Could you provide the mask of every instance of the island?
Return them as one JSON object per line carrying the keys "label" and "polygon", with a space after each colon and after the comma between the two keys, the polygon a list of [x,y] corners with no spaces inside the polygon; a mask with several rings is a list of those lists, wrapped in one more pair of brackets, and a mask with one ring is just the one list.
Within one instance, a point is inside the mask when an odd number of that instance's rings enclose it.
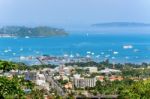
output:
{"label": "island", "polygon": [[46,26],[31,27],[19,26],[4,26],[6,27],[1,27],[0,30],[0,37],[27,37],[25,38],[34,37],[42,37],[57,36],[63,36],[68,34],[64,29],[54,28]]}
{"label": "island", "polygon": [[104,23],[92,24],[92,27],[150,27],[150,24],[145,23],[131,22],[107,22],[109,23]]}

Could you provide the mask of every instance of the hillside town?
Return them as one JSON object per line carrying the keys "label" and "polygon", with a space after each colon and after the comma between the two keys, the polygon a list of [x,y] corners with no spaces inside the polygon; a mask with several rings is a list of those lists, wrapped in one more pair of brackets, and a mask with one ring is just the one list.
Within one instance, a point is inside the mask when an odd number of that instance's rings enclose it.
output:
{"label": "hillside town", "polygon": [[[0,73],[0,77],[5,77],[9,79],[12,79],[17,76],[18,78],[22,78],[29,83],[30,82],[34,84],[34,88],[33,89],[29,87],[25,86],[22,88],[27,96],[30,93],[32,93],[32,90],[43,90],[43,97],[46,99],[61,99],[61,97],[64,99],[84,99],[84,97],[87,97],[93,99],[106,99],[110,98],[113,99],[117,99],[121,95],[117,93],[120,91],[117,89],[111,89],[112,87],[115,88],[119,88],[120,84],[122,86],[130,86],[125,84],[127,83],[141,81],[147,81],[149,78],[149,76],[146,77],[144,74],[140,74],[138,73],[144,71],[142,70],[147,70],[148,73],[149,69],[148,64],[146,68],[130,68],[127,73],[127,70],[125,73],[124,69],[115,67],[115,65],[108,63],[105,62],[106,65],[113,65],[111,66],[105,66],[100,69],[97,65],[91,65],[95,63],[91,62],[90,65],[86,64],[88,63],[84,63],[84,66],[77,65],[76,63],[61,64],[61,65],[54,67],[49,66],[43,67],[45,66],[39,66],[39,68],[33,68],[34,66],[33,67],[29,69],[29,67],[27,68],[20,69],[21,66],[20,66],[16,68],[12,67],[12,68],[6,66],[6,65],[10,66],[16,66],[12,63],[14,65],[11,65],[9,62],[3,61],[0,62],[1,69]],[[130,75],[135,69],[138,75]],[[128,75],[125,74],[128,73]],[[132,71],[129,70],[134,70]]]}

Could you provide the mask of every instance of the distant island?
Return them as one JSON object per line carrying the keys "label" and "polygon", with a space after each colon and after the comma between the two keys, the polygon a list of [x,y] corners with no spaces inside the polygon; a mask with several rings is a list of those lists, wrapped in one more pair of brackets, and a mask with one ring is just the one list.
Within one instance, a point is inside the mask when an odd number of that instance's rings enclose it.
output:
{"label": "distant island", "polygon": [[56,36],[67,35],[67,32],[63,29],[54,28],[45,26],[34,27],[34,28],[22,26],[4,26],[6,27],[1,27],[0,30],[0,37],[28,37],[26,38],[33,37],[43,37]]}
{"label": "distant island", "polygon": [[144,23],[128,22],[111,22],[107,23],[104,23],[92,24],[92,27],[150,27],[150,24]]}

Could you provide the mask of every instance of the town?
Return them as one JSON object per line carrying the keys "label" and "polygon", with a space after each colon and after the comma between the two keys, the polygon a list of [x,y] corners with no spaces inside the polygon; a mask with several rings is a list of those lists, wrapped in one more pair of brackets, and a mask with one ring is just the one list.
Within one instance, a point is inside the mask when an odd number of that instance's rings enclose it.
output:
{"label": "town", "polygon": [[[52,64],[39,65],[31,66],[26,66],[25,64],[21,63],[17,63],[5,61],[0,61],[0,68],[1,70],[0,75],[0,79],[4,78],[8,80],[8,81],[16,79],[23,79],[22,83],[25,82],[25,84],[19,86],[21,91],[22,89],[24,94],[22,96],[18,96],[19,98],[23,96],[27,98],[27,99],[31,99],[34,96],[41,97],[45,99],[83,99],[87,98],[94,99],[117,99],[121,97],[134,97],[138,94],[140,97],[140,93],[141,92],[137,93],[136,92],[133,86],[142,85],[141,83],[148,84],[149,84],[150,71],[149,64],[145,63],[141,64],[142,65],[126,63],[127,64],[113,64],[108,61],[110,60],[105,60],[105,61],[98,63],[93,61],[83,62],[74,62],[56,65]],[[5,94],[2,90],[1,97],[7,97],[5,96],[12,95],[11,97],[17,97],[13,94],[8,92],[8,94],[9,95]],[[0,85],[2,85],[2,81],[4,80],[0,80]],[[139,89],[135,89],[139,91],[141,90]],[[130,96],[129,95],[129,94],[134,94]],[[146,91],[150,89],[145,90]],[[17,84],[16,87],[18,86]],[[145,87],[147,86],[142,86]]]}

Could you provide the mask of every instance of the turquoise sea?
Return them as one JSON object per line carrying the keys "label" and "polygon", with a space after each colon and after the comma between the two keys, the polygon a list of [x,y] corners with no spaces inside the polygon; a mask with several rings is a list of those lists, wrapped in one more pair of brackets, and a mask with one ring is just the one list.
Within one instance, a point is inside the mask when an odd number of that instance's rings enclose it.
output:
{"label": "turquoise sea", "polygon": [[19,57],[24,56],[39,56],[47,54],[50,55],[62,56],[65,54],[76,56],[76,55],[81,56],[86,56],[90,53],[92,57],[97,59],[97,60],[101,61],[105,59],[109,59],[114,62],[130,62],[135,63],[146,62],[150,62],[150,34],[112,34],[92,33],[85,32],[83,33],[71,33],[71,34],[67,36],[42,38],[0,38],[0,59],[8,60],[12,60],[15,61],[19,59]]}

